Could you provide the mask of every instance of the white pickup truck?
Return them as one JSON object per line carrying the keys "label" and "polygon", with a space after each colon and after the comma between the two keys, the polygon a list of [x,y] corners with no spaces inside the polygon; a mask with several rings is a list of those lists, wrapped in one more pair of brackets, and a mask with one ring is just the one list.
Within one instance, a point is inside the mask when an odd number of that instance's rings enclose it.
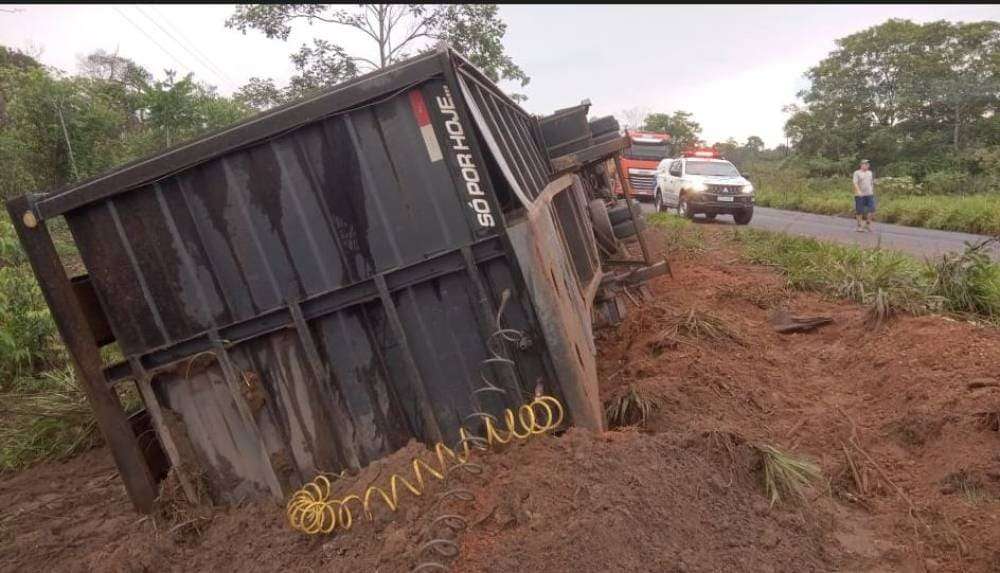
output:
{"label": "white pickup truck", "polygon": [[695,151],[681,158],[663,160],[658,164],[654,194],[654,205],[657,211],[664,211],[670,208],[676,208],[679,214],[689,219],[700,213],[710,220],[720,214],[732,215],[736,224],[747,225],[753,217],[754,189],[750,181],[743,177],[732,163],[719,157],[715,151]]}

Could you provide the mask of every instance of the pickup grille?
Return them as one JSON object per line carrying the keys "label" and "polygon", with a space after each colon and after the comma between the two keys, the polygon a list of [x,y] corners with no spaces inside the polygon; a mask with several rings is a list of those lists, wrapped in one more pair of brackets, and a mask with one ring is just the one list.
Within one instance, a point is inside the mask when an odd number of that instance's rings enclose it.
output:
{"label": "pickup grille", "polygon": [[652,192],[655,187],[655,175],[642,175],[630,173],[628,177],[632,189],[641,192]]}
{"label": "pickup grille", "polygon": [[726,185],[708,184],[708,191],[717,194],[728,195],[737,194],[742,191],[742,186],[736,185]]}

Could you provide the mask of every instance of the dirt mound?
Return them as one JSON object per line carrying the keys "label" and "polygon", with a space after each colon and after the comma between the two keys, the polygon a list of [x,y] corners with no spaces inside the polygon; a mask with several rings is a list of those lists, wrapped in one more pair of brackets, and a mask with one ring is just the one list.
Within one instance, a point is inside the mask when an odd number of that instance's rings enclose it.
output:
{"label": "dirt mound", "polygon": [[535,442],[497,459],[493,477],[473,520],[478,525],[466,534],[456,571],[514,571],[526,568],[555,573],[589,571],[820,571],[831,570],[837,558],[836,543],[826,537],[821,518],[803,509],[770,509],[752,472],[733,471],[736,461],[719,454],[706,437],[677,434],[650,435],[632,431],[610,432],[600,437],[573,430],[561,438]]}
{"label": "dirt mound", "polygon": [[[613,432],[600,436],[572,429],[562,437],[542,437],[499,453],[488,453],[475,458],[485,466],[482,476],[457,477],[452,483],[432,482],[421,498],[401,492],[399,512],[393,514],[380,507],[371,523],[359,515],[351,531],[333,536],[309,537],[289,529],[283,507],[267,501],[203,512],[189,519],[142,518],[133,514],[103,449],[60,465],[38,466],[3,484],[0,498],[5,508],[2,570],[221,570],[321,569],[339,571],[408,571],[434,555],[420,549],[433,536],[428,529],[435,518],[448,512],[462,516],[470,526],[457,539],[462,548],[453,571],[520,571],[526,562],[545,572],[613,570],[631,571],[798,570],[831,570],[836,559],[835,543],[825,536],[821,519],[802,509],[769,509],[751,472],[733,470],[737,461],[720,454],[706,438],[696,435]],[[430,452],[415,444],[343,483],[342,490],[359,491],[368,483],[383,484],[393,471],[405,476],[412,456],[430,457]],[[476,496],[473,502],[449,507],[441,502],[440,494],[464,486]]]}

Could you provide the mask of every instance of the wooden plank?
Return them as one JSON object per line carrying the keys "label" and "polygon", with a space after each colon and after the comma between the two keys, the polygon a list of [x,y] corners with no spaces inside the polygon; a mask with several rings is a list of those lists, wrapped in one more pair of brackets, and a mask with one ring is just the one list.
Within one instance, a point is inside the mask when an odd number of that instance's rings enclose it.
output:
{"label": "wooden plank", "polygon": [[7,202],[7,208],[15,228],[61,336],[69,351],[80,383],[94,412],[97,424],[113,456],[131,501],[137,510],[144,513],[151,512],[158,493],[157,483],[148,465],[115,390],[109,386],[103,372],[99,349],[57,253],[47,226],[33,211],[27,197],[19,197]]}

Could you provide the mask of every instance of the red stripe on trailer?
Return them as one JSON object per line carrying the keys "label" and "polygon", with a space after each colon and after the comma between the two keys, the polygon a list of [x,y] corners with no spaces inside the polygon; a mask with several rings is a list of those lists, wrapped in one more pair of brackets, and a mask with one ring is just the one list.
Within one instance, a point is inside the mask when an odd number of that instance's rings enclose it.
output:
{"label": "red stripe on trailer", "polygon": [[429,158],[432,163],[439,161],[444,157],[434,131],[423,95],[419,89],[415,89],[409,92],[409,98],[412,109],[427,149]]}
{"label": "red stripe on trailer", "polygon": [[418,124],[421,127],[430,124],[430,118],[423,95],[419,89],[415,89],[409,92],[409,98],[411,106]]}

